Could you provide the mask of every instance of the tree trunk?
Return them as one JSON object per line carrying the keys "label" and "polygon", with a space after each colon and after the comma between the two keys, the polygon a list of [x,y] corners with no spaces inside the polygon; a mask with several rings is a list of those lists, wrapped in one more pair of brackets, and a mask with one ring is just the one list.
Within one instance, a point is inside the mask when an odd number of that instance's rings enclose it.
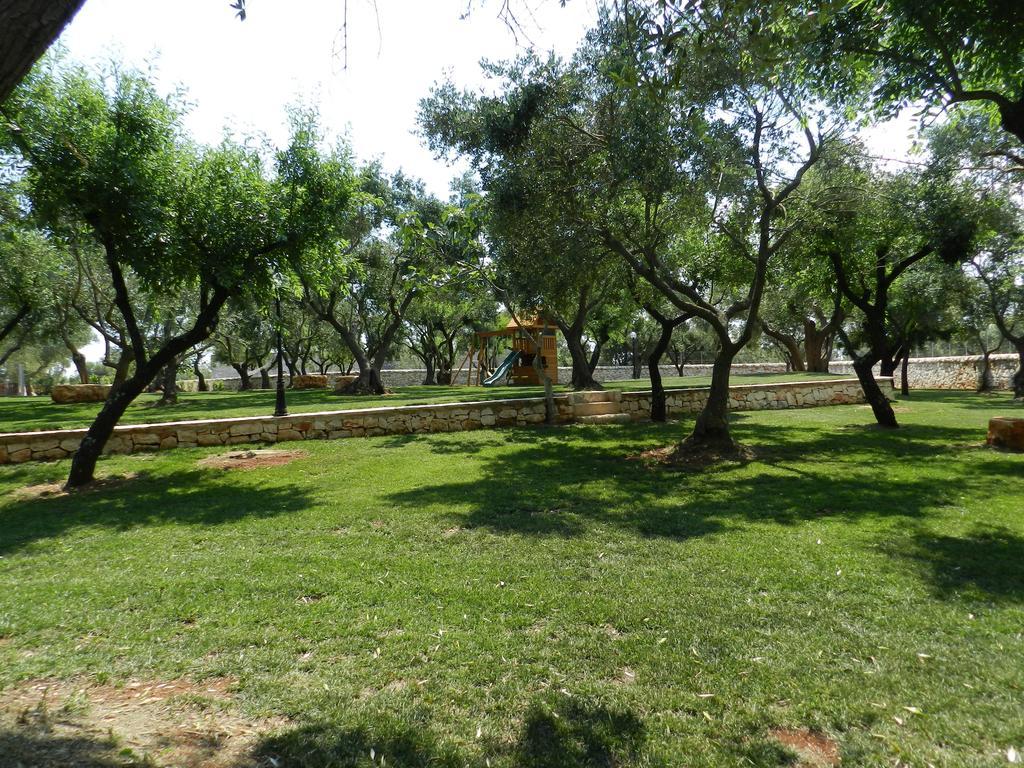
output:
{"label": "tree trunk", "polygon": [[234,363],[230,363],[230,366],[235,370],[238,375],[240,380],[239,391],[248,391],[252,389],[251,381],[247,366]]}
{"label": "tree trunk", "polygon": [[729,381],[732,362],[739,349],[721,349],[715,359],[713,364],[711,385],[707,401],[697,418],[692,432],[680,446],[686,449],[722,449],[733,452],[737,447],[730,434],[728,417]]}
{"label": "tree trunk", "polygon": [[339,394],[352,395],[378,395],[385,394],[387,390],[383,385],[379,368],[367,361],[357,361],[359,365],[359,372],[357,378],[343,389]]}
{"label": "tree trunk", "polygon": [[1018,354],[1019,360],[1018,369],[1015,373],[1012,379],[1012,383],[1014,399],[1024,399],[1024,340],[1020,341],[1015,341],[1014,345]]}
{"label": "tree trunk", "polygon": [[902,356],[901,365],[901,396],[909,396],[910,393],[908,377],[909,357],[909,351]]}
{"label": "tree trunk", "polygon": [[811,322],[805,322],[804,355],[806,363],[806,370],[810,372],[829,373],[829,356],[828,351],[830,347],[829,340],[833,332],[826,330],[819,330]]}
{"label": "tree trunk", "polygon": [[657,342],[649,355],[648,362],[649,375],[652,389],[651,400],[651,420],[655,422],[667,422],[667,408],[666,397],[660,370],[660,362],[671,341],[675,324],[661,323],[661,331]]}
{"label": "tree trunk", "polygon": [[573,390],[604,390],[603,386],[594,379],[590,361],[582,341],[582,327],[559,324],[570,355],[572,366],[571,380],[570,385]]}
{"label": "tree trunk", "polygon": [[259,368],[260,378],[260,388],[264,390],[271,389],[270,373],[268,368]]}
{"label": "tree trunk", "polygon": [[0,103],[4,102],[40,56],[44,53],[83,4],[85,0],[0,0]]}
{"label": "tree trunk", "polygon": [[977,387],[977,393],[983,393],[990,391],[991,387],[991,364],[990,360],[991,352],[983,347],[982,364],[982,368]]}
{"label": "tree trunk", "polygon": [[853,366],[866,398],[871,407],[877,422],[880,426],[887,428],[897,428],[898,424],[890,402],[881,389],[873,373],[875,359],[868,357],[854,361]]}
{"label": "tree trunk", "polygon": [[177,392],[177,383],[176,379],[177,371],[177,361],[173,361],[163,368],[161,389],[162,393],[161,399],[157,402],[157,406],[173,405],[178,403]]}
{"label": "tree trunk", "polygon": [[435,378],[435,371],[434,362],[429,354],[424,356],[423,360],[426,371],[423,383],[423,385],[435,385],[437,382]]}
{"label": "tree trunk", "polygon": [[87,363],[85,356],[77,349],[71,349],[72,360],[81,384],[89,384],[89,375]]}
{"label": "tree trunk", "polygon": [[197,380],[197,392],[205,392],[209,391],[207,383],[200,367],[198,356],[193,366],[193,367]]}
{"label": "tree trunk", "polygon": [[807,369],[804,358],[797,341],[796,337],[768,327],[762,319],[761,326],[767,336],[772,339],[783,348],[787,359],[787,365],[790,370],[803,372]]}
{"label": "tree trunk", "polygon": [[897,366],[898,357],[894,357],[891,353],[886,352],[879,358],[880,362],[880,377],[891,377],[895,375]]}
{"label": "tree trunk", "polygon": [[127,350],[123,350],[115,367],[115,371],[112,383],[112,389],[115,390],[124,384],[128,377],[128,373],[134,359],[134,356]]}

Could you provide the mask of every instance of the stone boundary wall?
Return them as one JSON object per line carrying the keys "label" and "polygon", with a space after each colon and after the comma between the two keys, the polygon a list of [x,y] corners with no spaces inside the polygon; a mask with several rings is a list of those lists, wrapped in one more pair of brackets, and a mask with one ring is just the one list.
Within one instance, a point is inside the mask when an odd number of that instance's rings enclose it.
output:
{"label": "stone boundary wall", "polygon": [[[383,383],[388,387],[421,386],[426,373],[425,369],[385,369],[381,371]],[[786,373],[785,363],[766,362],[761,363],[733,364],[732,369],[733,374],[744,375],[767,373]],[[598,366],[595,370],[595,379],[600,382],[632,380],[632,366]],[[208,377],[207,382],[212,387],[216,385],[223,389],[237,390],[241,380],[237,377],[224,377],[214,378]],[[684,368],[684,376],[710,376],[712,368],[711,364],[687,364]],[[664,378],[680,376],[675,366],[662,364],[659,368]],[[559,366],[559,382],[568,383],[571,379],[571,367]],[[196,380],[179,380],[179,386],[184,391],[196,391]],[[329,376],[329,387],[333,389],[335,379],[342,374],[332,372]],[[647,366],[642,367],[641,380],[648,381]],[[254,386],[258,386],[260,379],[258,372],[251,377]],[[276,387],[276,374],[270,376],[270,388]],[[465,382],[464,370],[459,380]]]}
{"label": "stone boundary wall", "polygon": [[[908,383],[911,389],[923,389],[976,390],[980,384],[983,365],[983,356],[948,356],[950,357],[911,358],[908,364]],[[994,354],[990,356],[990,380],[992,388],[998,390],[1012,390],[1012,378],[1020,362],[1017,354],[1009,354]],[[840,374],[853,374],[852,361],[830,361],[830,372]],[[899,382],[899,371],[895,377]],[[877,375],[878,367],[874,369]]]}
{"label": "stone boundary wall", "polygon": [[[544,398],[528,398],[376,408],[297,414],[279,418],[268,416],[118,426],[103,452],[122,454],[186,447],[213,446],[399,434],[458,431],[505,426],[522,426],[544,422]],[[730,389],[730,407],[736,410],[753,410],[810,407],[862,402],[864,398],[856,379],[834,379],[830,380],[741,386]],[[0,434],[0,464],[67,458],[75,452],[87,429]],[[667,390],[669,414],[679,414],[698,411],[707,397],[707,387]],[[638,421],[648,417],[651,392],[627,392],[618,400],[619,411]],[[559,423],[575,420],[572,395],[556,396]]]}
{"label": "stone boundary wall", "polygon": [[[980,381],[982,356],[951,356],[949,357],[911,358],[908,368],[908,379],[911,389],[945,389],[976,390]],[[991,355],[991,377],[993,389],[1011,390],[1011,380],[1020,361],[1016,354]],[[381,372],[384,384],[390,387],[414,386],[422,384],[426,371],[422,369],[386,369]],[[783,362],[734,364],[731,371],[737,375],[788,372]],[[597,366],[594,378],[599,381],[615,381],[632,380],[632,366]],[[834,359],[830,364],[830,374],[854,376],[852,361]],[[684,367],[684,376],[710,376],[712,366],[708,364],[689,364]],[[240,380],[236,378],[211,378],[207,381],[223,389],[236,390]],[[680,376],[673,365],[661,365],[661,375],[666,378]],[[571,379],[571,367],[559,367],[559,382],[566,383]],[[187,380],[179,383],[184,391],[195,391],[195,380]],[[647,366],[642,367],[642,380],[647,381]],[[329,374],[331,388],[337,374]],[[276,376],[271,376],[271,387],[276,386]],[[260,383],[258,374],[253,377],[254,384]]]}

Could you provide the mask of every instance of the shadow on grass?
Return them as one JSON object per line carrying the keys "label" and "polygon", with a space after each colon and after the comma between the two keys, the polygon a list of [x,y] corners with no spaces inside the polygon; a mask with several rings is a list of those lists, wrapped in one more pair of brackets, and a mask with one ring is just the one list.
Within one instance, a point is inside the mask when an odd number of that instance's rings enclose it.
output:
{"label": "shadow on grass", "polygon": [[[887,517],[916,518],[947,505],[951,496],[984,490],[994,476],[1020,474],[1021,464],[1009,458],[972,458],[972,474],[953,476],[936,460],[982,450],[976,429],[915,424],[896,431],[843,429],[845,425],[765,424],[742,418],[735,426],[738,438],[755,449],[758,459],[752,464],[725,463],[698,470],[670,470],[625,459],[647,448],[663,445],[684,434],[678,426],[639,425],[555,430],[517,430],[466,446],[466,453],[481,453],[482,476],[469,479],[448,476],[431,485],[393,494],[389,498],[395,505],[452,507],[453,523],[465,528],[484,527],[498,532],[531,535],[578,536],[596,525],[614,525],[643,535],[685,539],[717,533],[744,522],[771,522],[788,525],[825,516],[853,519]],[[446,453],[460,451],[458,440],[428,442],[428,449]],[[402,445],[419,440],[411,436]]]}
{"label": "shadow on grass", "polygon": [[888,548],[890,555],[914,563],[941,598],[976,596],[999,602],[1024,602],[1024,539],[1004,528],[978,527],[965,536],[936,535],[929,532],[918,532],[910,538]]}
{"label": "shadow on grass", "polygon": [[319,723],[294,729],[265,739],[256,749],[255,757],[267,764],[315,768],[368,765],[371,761],[396,768],[420,768],[424,766],[456,767],[487,764],[493,759],[501,764],[527,768],[602,768],[645,764],[646,730],[641,720],[631,711],[563,699],[553,703],[537,701],[528,708],[517,736],[512,743],[484,739],[481,743],[485,759],[464,754],[453,746],[440,743],[432,734],[428,723],[386,720],[377,715],[370,724],[348,727],[332,723]]}
{"label": "shadow on grass", "polygon": [[44,539],[60,537],[75,528],[99,526],[120,531],[148,525],[179,524],[214,526],[247,518],[265,518],[300,511],[313,503],[309,491],[292,485],[258,486],[248,480],[239,483],[238,474],[193,470],[153,475],[144,474],[108,486],[59,496],[25,499],[0,510],[0,555],[16,551]]}
{"label": "shadow on grass", "polygon": [[113,738],[94,739],[83,736],[69,736],[59,734],[48,728],[36,727],[19,727],[9,728],[0,726],[0,766],[15,768],[98,768],[124,768],[138,763],[128,761]]}
{"label": "shadow on grass", "polygon": [[897,406],[901,402],[912,404],[919,402],[946,404],[961,408],[976,410],[1004,410],[1015,406],[1012,391],[1004,390],[981,393],[952,390],[911,390],[910,395],[898,395]]}

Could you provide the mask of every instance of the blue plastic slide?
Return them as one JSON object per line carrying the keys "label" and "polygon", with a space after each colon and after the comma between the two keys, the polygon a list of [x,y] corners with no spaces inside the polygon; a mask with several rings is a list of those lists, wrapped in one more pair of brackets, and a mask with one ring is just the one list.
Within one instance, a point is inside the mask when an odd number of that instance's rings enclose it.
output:
{"label": "blue plastic slide", "polygon": [[519,351],[513,350],[508,355],[491,375],[482,382],[483,386],[488,387],[497,385],[507,377],[510,369],[519,358]]}

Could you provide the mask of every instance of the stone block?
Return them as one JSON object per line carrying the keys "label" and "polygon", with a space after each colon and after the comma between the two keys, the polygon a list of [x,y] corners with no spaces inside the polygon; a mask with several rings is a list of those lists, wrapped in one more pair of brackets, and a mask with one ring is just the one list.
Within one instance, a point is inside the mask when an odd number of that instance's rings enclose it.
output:
{"label": "stone block", "polygon": [[290,429],[279,429],[277,437],[279,441],[292,441],[305,439],[302,433],[296,430]]}
{"label": "stone block", "polygon": [[28,461],[32,459],[32,450],[28,448],[23,448],[17,451],[12,451],[8,453],[8,459],[9,463],[20,463]]}
{"label": "stone block", "polygon": [[69,453],[58,447],[44,451],[37,451],[33,452],[32,457],[35,460],[56,460],[66,458]]}
{"label": "stone block", "polygon": [[320,389],[328,389],[328,375],[309,374],[307,375],[295,375],[291,377],[291,388],[297,390]]}
{"label": "stone block", "polygon": [[239,423],[231,425],[229,434],[233,437],[236,436],[247,436],[259,434],[262,430],[261,424],[257,423]]}
{"label": "stone block", "polygon": [[224,441],[223,435],[217,433],[207,432],[205,433],[198,433],[196,442],[200,446],[211,446],[222,445]]}
{"label": "stone block", "polygon": [[60,447],[70,454],[78,450],[81,440],[82,439],[76,437],[74,438],[66,438],[60,441]]}
{"label": "stone block", "polygon": [[174,448],[178,446],[178,441],[176,436],[171,435],[162,438],[159,443],[159,449],[164,450]]}
{"label": "stone block", "polygon": [[151,446],[158,447],[160,442],[159,438],[156,434],[140,431],[131,433],[131,440],[136,447]]}
{"label": "stone block", "polygon": [[1024,418],[1004,417],[996,417],[989,420],[987,441],[991,446],[1013,451],[1024,452]]}
{"label": "stone block", "polygon": [[344,390],[359,378],[355,375],[343,375],[335,378],[335,391],[339,392]]}
{"label": "stone block", "polygon": [[102,402],[106,400],[111,390],[111,385],[85,384],[77,384],[73,385],[55,385],[51,391],[51,398],[53,402],[58,404],[81,403]]}

